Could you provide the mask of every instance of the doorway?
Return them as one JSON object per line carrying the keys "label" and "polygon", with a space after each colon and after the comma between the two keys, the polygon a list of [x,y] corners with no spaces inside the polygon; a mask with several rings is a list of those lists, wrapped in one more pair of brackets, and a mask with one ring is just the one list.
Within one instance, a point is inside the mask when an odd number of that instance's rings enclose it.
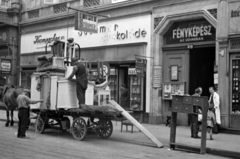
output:
{"label": "doorway", "polygon": [[190,52],[190,67],[189,86],[189,93],[190,95],[194,94],[195,89],[199,87],[202,87],[203,91],[202,96],[210,96],[208,88],[212,86],[214,86],[214,74],[215,54],[215,47],[208,47],[206,48],[199,48],[191,49]]}

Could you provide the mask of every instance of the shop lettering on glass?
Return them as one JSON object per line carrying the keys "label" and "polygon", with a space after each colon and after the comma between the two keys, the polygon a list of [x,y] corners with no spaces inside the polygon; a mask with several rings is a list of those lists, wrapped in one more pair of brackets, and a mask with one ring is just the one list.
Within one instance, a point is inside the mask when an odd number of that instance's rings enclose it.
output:
{"label": "shop lettering on glass", "polygon": [[173,25],[166,34],[165,36],[166,40],[166,44],[171,44],[184,43],[193,42],[210,41],[214,41],[215,39],[215,29],[211,24],[204,20],[200,21],[193,21],[178,23],[180,22],[173,24]]}
{"label": "shop lettering on glass", "polygon": [[55,40],[63,40],[66,38],[63,36],[57,36],[56,32],[53,36],[53,37],[42,38],[42,35],[36,35],[35,37],[35,41],[32,42],[35,44],[40,45],[50,43]]}
{"label": "shop lettering on glass", "polygon": [[1,73],[5,74],[9,74],[11,71],[11,60],[7,59],[1,59]]}
{"label": "shop lettering on glass", "polygon": [[136,75],[137,73],[135,68],[129,68],[128,71],[128,75]]}
{"label": "shop lettering on glass", "polygon": [[[129,30],[121,31],[119,31],[119,26],[120,25],[116,24],[111,28],[111,27],[104,26],[100,26],[98,27],[99,33],[107,33],[109,32],[114,34],[112,35],[108,35],[108,36],[112,37],[117,40],[121,40],[130,39],[132,37],[138,38],[142,37],[145,38],[147,33],[145,29],[141,29],[141,28],[135,30],[131,29],[131,32],[129,28]],[[78,33],[79,36],[88,35],[92,35],[92,33],[84,32],[81,31],[79,32]],[[113,33],[112,31],[113,29]]]}

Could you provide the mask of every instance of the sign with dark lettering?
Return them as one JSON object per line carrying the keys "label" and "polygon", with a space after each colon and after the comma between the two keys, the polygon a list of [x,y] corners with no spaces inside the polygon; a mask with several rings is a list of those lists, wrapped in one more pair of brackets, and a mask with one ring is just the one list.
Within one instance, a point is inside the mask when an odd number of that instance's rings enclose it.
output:
{"label": "sign with dark lettering", "polygon": [[139,76],[144,77],[144,73],[146,70],[146,66],[147,60],[145,59],[139,58],[135,58],[136,64],[136,72],[137,76]]}
{"label": "sign with dark lettering", "polygon": [[216,37],[216,33],[215,29],[207,20],[203,19],[201,20],[188,21],[182,22],[178,22],[174,23],[170,29],[169,29],[165,35],[166,44],[170,44],[189,43],[196,42],[211,41],[215,41]]}
{"label": "sign with dark lettering", "polygon": [[75,30],[79,30],[81,31],[93,33],[97,33],[98,31],[98,19],[97,15],[90,14],[81,12],[79,11],[80,12],[76,12],[75,19]]}
{"label": "sign with dark lettering", "polygon": [[240,2],[238,1],[232,1],[234,2],[229,2],[228,9],[229,26],[228,29],[229,34],[239,34],[240,32]]}
{"label": "sign with dark lettering", "polygon": [[234,39],[236,40],[231,40],[230,43],[230,49],[240,49],[240,39]]}
{"label": "sign with dark lettering", "polygon": [[1,59],[1,73],[4,74],[11,74],[11,60],[9,59]]}

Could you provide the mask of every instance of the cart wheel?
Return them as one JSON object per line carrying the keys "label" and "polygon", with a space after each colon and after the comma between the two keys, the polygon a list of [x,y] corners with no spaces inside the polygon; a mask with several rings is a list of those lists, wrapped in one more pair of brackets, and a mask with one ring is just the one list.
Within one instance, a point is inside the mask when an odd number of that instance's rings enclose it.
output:
{"label": "cart wheel", "polygon": [[87,132],[87,128],[86,123],[84,119],[79,117],[79,118],[74,119],[73,123],[72,124],[72,133],[73,137],[77,140],[81,140],[86,136]]}
{"label": "cart wheel", "polygon": [[39,117],[38,117],[35,122],[35,132],[41,134],[44,132],[45,128],[45,126],[43,118]]}
{"label": "cart wheel", "polygon": [[[111,120],[105,120],[104,123],[104,127],[102,128],[96,128],[96,131],[101,138],[104,139],[108,139],[111,135],[113,131],[113,125]],[[100,124],[99,121],[98,123]]]}

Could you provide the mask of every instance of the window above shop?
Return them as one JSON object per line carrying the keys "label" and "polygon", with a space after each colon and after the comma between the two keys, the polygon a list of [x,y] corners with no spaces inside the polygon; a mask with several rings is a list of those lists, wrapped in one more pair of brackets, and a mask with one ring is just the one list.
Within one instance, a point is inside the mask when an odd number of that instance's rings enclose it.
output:
{"label": "window above shop", "polygon": [[0,9],[7,9],[11,7],[11,0],[0,0]]}

